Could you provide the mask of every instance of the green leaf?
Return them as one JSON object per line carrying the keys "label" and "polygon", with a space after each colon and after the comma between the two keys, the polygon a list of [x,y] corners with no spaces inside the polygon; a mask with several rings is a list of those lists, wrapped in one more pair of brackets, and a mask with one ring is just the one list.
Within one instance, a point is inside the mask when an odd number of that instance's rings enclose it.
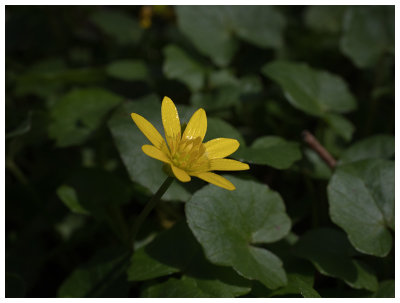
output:
{"label": "green leaf", "polygon": [[129,181],[121,178],[113,173],[108,172],[97,168],[83,168],[77,170],[70,174],[69,178],[65,180],[65,184],[58,188],[57,193],[62,200],[73,212],[80,213],[89,213],[93,215],[98,219],[107,221],[111,220],[113,214],[112,212],[115,207],[125,204],[131,199],[131,185]]}
{"label": "green leaf", "polygon": [[109,64],[106,68],[107,74],[112,77],[123,80],[128,81],[144,81],[148,80],[149,75],[148,74],[148,70],[146,65],[144,61],[140,60],[133,60],[128,59],[122,60],[115,61]]}
{"label": "green leaf", "polygon": [[129,15],[119,11],[113,10],[96,10],[94,14],[89,19],[104,32],[108,35],[117,40],[119,44],[124,44],[137,43],[141,37],[142,31],[137,21]]}
{"label": "green leaf", "polygon": [[266,186],[252,181],[246,181],[232,177],[228,178],[237,186],[235,191],[228,191],[210,184],[196,192],[185,206],[188,224],[195,236],[202,246],[208,260],[215,264],[233,267],[239,274],[249,279],[256,279],[272,289],[285,285],[287,281],[286,275],[279,258],[267,250],[256,246],[257,244],[274,242],[285,236],[290,231],[290,220],[285,212],[285,207],[280,196]]}
{"label": "green leaf", "polygon": [[246,293],[236,287],[221,282],[217,280],[206,280],[189,277],[184,275],[181,279],[170,278],[165,282],[154,285],[146,289],[143,295],[144,297],[155,298],[232,298]]}
{"label": "green leaf", "polygon": [[306,160],[307,158],[307,162],[304,168],[304,172],[314,178],[319,179],[327,180],[331,178],[332,172],[330,168],[319,156],[315,151],[308,148],[303,149],[304,157]]}
{"label": "green leaf", "polygon": [[294,248],[296,255],[311,261],[321,274],[341,279],[345,281],[349,285],[354,288],[359,289],[363,288],[369,290],[374,291],[378,288],[378,283],[376,277],[366,265],[360,261],[352,258],[356,253],[342,232],[328,228],[313,229],[309,231],[299,239]]}
{"label": "green leaf", "polygon": [[389,159],[393,157],[395,153],[395,138],[390,135],[376,135],[362,140],[355,143],[349,148],[341,155],[339,164],[343,164],[367,159]]}
{"label": "green leaf", "polygon": [[238,43],[234,38],[232,34],[232,30],[226,14],[226,8],[222,6],[176,6],[175,10],[177,14],[178,27],[182,32],[195,46],[201,53],[210,57],[218,66],[226,66],[231,60],[238,47]]}
{"label": "green leaf", "polygon": [[330,182],[328,188],[328,196],[330,208],[330,216],[333,222],[337,224],[347,232],[350,241],[355,248],[364,253],[382,257],[386,256],[389,252],[392,246],[392,237],[388,229],[388,227],[394,230],[394,162],[382,160],[364,160],[341,166],[337,169]]}
{"label": "green leaf", "polygon": [[[147,139],[132,120],[130,114],[134,112],[140,114],[153,124],[159,131],[162,129],[161,118],[161,103],[156,95],[150,95],[132,102],[126,102],[119,107],[111,118],[108,124],[119,152],[132,181],[138,183],[146,188],[153,194],[156,192],[167,176],[163,171],[161,162],[145,155],[141,149],[141,145],[149,144]],[[188,201],[190,194],[182,186],[179,182],[174,182],[162,198],[166,200]],[[180,116],[184,118],[185,114],[181,112]]]}
{"label": "green leaf", "polygon": [[187,278],[183,277],[182,279],[170,278],[166,282],[158,284],[151,286],[145,290],[142,296],[146,298],[199,298],[212,297],[201,290],[194,279]]}
{"label": "green leaf", "polygon": [[280,48],[283,44],[283,30],[285,26],[285,20],[283,15],[272,6],[263,5],[265,6],[226,6],[227,13],[229,17],[231,25],[235,34],[244,40],[257,46],[264,48]]}
{"label": "green leaf", "polygon": [[102,296],[107,297],[107,295],[112,297],[123,296],[127,295],[129,284],[120,278],[122,273],[126,266],[127,262],[126,254],[117,253],[113,251],[107,250],[98,253],[86,264],[76,269],[67,277],[58,290],[58,297],[71,298],[78,298],[88,296],[92,296],[97,297]]}
{"label": "green leaf", "polygon": [[372,297],[377,298],[395,298],[395,281],[393,280],[380,281],[378,290],[372,295]]}
{"label": "green leaf", "polygon": [[79,214],[88,214],[89,212],[80,205],[82,204],[79,203],[77,195],[75,189],[67,185],[63,185],[57,188],[57,194],[58,196],[65,205],[73,212]]}
{"label": "green leaf", "polygon": [[333,114],[328,114],[324,116],[324,118],[328,125],[339,135],[344,139],[347,141],[350,141],[355,130],[353,124],[348,120],[341,115]]}
{"label": "green leaf", "polygon": [[93,131],[99,127],[107,113],[122,101],[122,97],[101,88],[87,88],[83,89],[76,89],[71,91],[62,97],[50,110],[50,115],[52,120],[49,126],[48,131],[51,138],[56,140],[56,145],[60,147],[64,147],[81,144],[88,138]]}
{"label": "green leaf", "polygon": [[18,96],[23,96],[33,94],[43,98],[48,98],[54,96],[68,84],[92,84],[104,81],[104,70],[97,68],[67,68],[63,60],[56,58],[37,62],[25,70],[22,74],[17,77],[16,81],[15,94]]}
{"label": "green leaf", "polygon": [[283,138],[272,136],[264,136],[266,137],[261,137],[254,141],[251,147],[243,147],[235,153],[233,157],[239,160],[251,163],[271,166],[277,169],[287,169],[295,162],[301,159],[301,152],[298,143],[285,141]]}
{"label": "green leaf", "polygon": [[25,134],[30,131],[32,122],[32,116],[33,112],[31,111],[29,111],[28,115],[26,120],[25,120],[15,129],[14,130],[7,133],[6,132],[5,138],[8,139],[19,136]]}
{"label": "green leaf", "polygon": [[282,15],[270,6],[182,6],[176,7],[179,29],[186,35],[200,52],[210,57],[214,63],[220,66],[227,66],[232,59],[238,47],[236,36],[248,42],[264,48],[277,48],[281,47],[283,43],[282,35],[285,21]]}
{"label": "green leaf", "polygon": [[187,270],[189,265],[200,251],[201,249],[199,245],[193,236],[187,225],[182,222],[176,224],[170,229],[161,233],[148,245],[139,249],[133,254],[128,272],[128,279],[131,281],[143,281],[171,274],[177,272]]}
{"label": "green leaf", "polygon": [[223,120],[222,120],[218,118],[207,118],[207,130],[204,142],[206,142],[215,138],[219,138],[221,137],[226,138],[230,138],[235,139],[239,141],[240,145],[239,149],[246,145],[243,137],[239,131],[237,130],[231,125]]}
{"label": "green leaf", "polygon": [[357,67],[362,68],[370,67],[378,63],[380,56],[386,52],[394,52],[394,19],[395,15],[394,6],[355,6],[347,9],[344,20],[344,30],[340,45],[341,52],[349,57]]}
{"label": "green leaf", "polygon": [[349,90],[346,83],[340,77],[325,71],[316,70],[303,63],[296,63],[281,61],[275,61],[264,66],[262,70],[264,74],[279,84],[284,91],[287,99],[293,106],[313,116],[323,116],[326,112],[345,113],[356,109],[356,102]]}
{"label": "green leaf", "polygon": [[315,31],[319,32],[328,33],[339,33],[341,30],[343,17],[346,10],[346,6],[332,5],[313,5],[307,7],[305,15],[305,22],[307,26]]}
{"label": "green leaf", "polygon": [[180,48],[174,45],[167,45],[163,50],[164,55],[165,59],[163,67],[163,71],[167,78],[171,79],[175,79],[180,81],[186,84],[192,91],[198,91],[203,87],[207,70],[204,67],[189,56]]}
{"label": "green leaf", "polygon": [[[170,279],[171,282],[163,283],[149,288],[147,292],[147,296],[154,297],[164,297],[160,294],[165,292],[165,296],[182,296],[187,291],[193,291],[192,296],[223,297],[232,297],[244,294],[250,291],[249,282],[236,274],[232,269],[213,265],[206,261],[200,246],[193,236],[185,222],[179,222],[170,229],[160,234],[148,245],[140,249],[133,254],[128,272],[128,279],[132,281],[139,281],[152,279],[178,272],[184,272],[185,274],[181,280]],[[169,284],[175,291],[168,288]]]}
{"label": "green leaf", "polygon": [[211,111],[225,109],[234,106],[240,102],[240,87],[236,86],[230,86],[224,86],[210,92],[202,92],[196,93],[192,95],[190,101],[192,105],[198,108],[201,107],[207,111]]}
{"label": "green leaf", "polygon": [[274,291],[270,293],[270,297],[289,294],[301,294],[305,298],[321,298],[317,291],[313,288],[312,283],[313,285],[313,279],[310,280],[308,277],[301,274],[293,273],[288,273],[287,278],[288,278],[288,282],[287,286],[280,289]]}

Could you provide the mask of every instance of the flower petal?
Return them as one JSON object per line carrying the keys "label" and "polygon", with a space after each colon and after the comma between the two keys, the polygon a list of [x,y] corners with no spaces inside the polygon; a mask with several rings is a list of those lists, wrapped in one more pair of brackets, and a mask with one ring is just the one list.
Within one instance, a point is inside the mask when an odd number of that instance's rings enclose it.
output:
{"label": "flower petal", "polygon": [[196,174],[195,176],[205,181],[213,184],[228,190],[233,190],[237,189],[235,187],[230,181],[223,177],[214,173],[210,172],[203,172],[205,173]]}
{"label": "flower petal", "polygon": [[162,104],[161,110],[163,126],[164,126],[165,136],[169,146],[172,154],[174,154],[178,146],[179,142],[181,138],[181,126],[178,113],[176,108],[172,100],[168,97],[164,97]]}
{"label": "flower petal", "polygon": [[206,150],[207,157],[210,159],[223,158],[233,153],[238,149],[239,145],[240,145],[238,141],[234,139],[224,138],[217,138],[204,143]]}
{"label": "flower petal", "polygon": [[184,182],[189,182],[191,179],[191,177],[183,170],[177,167],[172,164],[171,163],[171,168],[173,173],[179,181]]}
{"label": "flower petal", "polygon": [[152,145],[143,145],[142,147],[142,151],[148,156],[166,163],[170,163],[170,160],[166,154],[157,148]]}
{"label": "flower petal", "polygon": [[206,133],[207,127],[207,118],[204,109],[200,108],[193,115],[188,123],[184,132],[182,138],[191,139],[195,139],[200,136],[202,142]]}
{"label": "flower petal", "polygon": [[210,170],[227,171],[249,170],[249,165],[245,163],[238,161],[230,159],[213,159],[211,160],[210,161]]}
{"label": "flower petal", "polygon": [[131,113],[131,116],[133,120],[137,126],[141,131],[154,146],[160,149],[162,148],[163,144],[165,144],[165,142],[162,136],[161,135],[153,125],[147,120],[143,117],[135,113]]}

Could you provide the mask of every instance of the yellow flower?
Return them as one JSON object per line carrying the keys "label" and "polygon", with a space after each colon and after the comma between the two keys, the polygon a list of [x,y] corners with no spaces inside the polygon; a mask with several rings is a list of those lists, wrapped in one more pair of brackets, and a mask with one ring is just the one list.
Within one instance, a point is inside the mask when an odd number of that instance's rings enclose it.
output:
{"label": "yellow flower", "polygon": [[204,143],[203,142],[207,128],[207,120],[205,111],[201,108],[196,111],[192,116],[182,134],[182,128],[177,110],[172,100],[168,97],[164,97],[161,108],[162,119],[167,143],[153,125],[148,120],[133,112],[131,116],[136,125],[153,145],[143,145],[142,150],[148,156],[161,161],[170,165],[172,171],[175,177],[182,182],[189,182],[192,175],[213,184],[229,190],[234,190],[235,186],[230,181],[223,177],[212,172],[213,171],[232,171],[245,170],[249,169],[249,165],[235,160],[223,158],[236,151],[239,146],[239,142],[235,139],[221,138],[214,139]]}

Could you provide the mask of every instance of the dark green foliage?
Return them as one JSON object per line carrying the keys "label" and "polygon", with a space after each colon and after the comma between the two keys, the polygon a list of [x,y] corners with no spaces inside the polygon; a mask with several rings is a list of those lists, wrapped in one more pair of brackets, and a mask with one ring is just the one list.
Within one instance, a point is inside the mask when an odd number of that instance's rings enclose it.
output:
{"label": "dark green foliage", "polygon": [[[394,297],[395,178],[394,95],[394,6],[18,6],[6,6],[5,186],[6,190],[5,275],[6,297],[319,297]],[[132,252],[132,229],[141,211],[166,178],[168,172],[162,163],[145,155],[140,147],[148,142],[129,115],[134,112],[148,119],[162,134],[161,101],[166,95],[176,103],[182,124],[200,107],[206,109],[208,125],[205,141],[220,137],[237,139],[241,146],[230,157],[250,164],[250,170],[223,175],[235,184],[236,191],[228,191],[193,177],[190,183],[174,181],[140,229]],[[303,141],[302,132],[309,130],[337,161],[331,169],[315,149]]]}

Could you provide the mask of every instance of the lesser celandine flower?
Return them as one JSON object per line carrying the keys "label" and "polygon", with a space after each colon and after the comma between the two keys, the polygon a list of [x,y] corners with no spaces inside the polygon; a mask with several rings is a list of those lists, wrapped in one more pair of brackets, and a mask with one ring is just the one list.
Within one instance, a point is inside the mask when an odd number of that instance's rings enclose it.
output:
{"label": "lesser celandine flower", "polygon": [[164,97],[161,108],[162,119],[167,143],[153,125],[143,117],[135,113],[131,113],[131,117],[138,127],[153,145],[143,145],[142,150],[147,155],[170,165],[172,172],[177,179],[183,182],[189,182],[192,175],[213,184],[229,190],[234,190],[235,186],[225,178],[212,172],[213,171],[232,171],[245,170],[249,169],[249,165],[232,159],[223,159],[235,152],[239,146],[239,142],[235,139],[219,138],[203,143],[207,128],[207,119],[205,111],[201,108],[194,113],[183,131],[177,110],[172,100],[168,97]]}

